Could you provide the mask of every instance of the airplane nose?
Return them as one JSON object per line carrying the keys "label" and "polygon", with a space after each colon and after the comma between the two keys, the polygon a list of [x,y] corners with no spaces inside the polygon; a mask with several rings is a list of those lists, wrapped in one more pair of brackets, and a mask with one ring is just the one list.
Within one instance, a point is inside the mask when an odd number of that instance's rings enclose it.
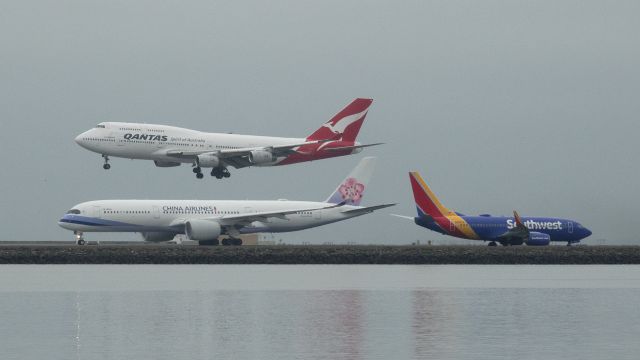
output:
{"label": "airplane nose", "polygon": [[63,222],[64,218],[58,221],[58,226],[59,226],[65,229],[70,229],[69,225],[71,225],[67,222]]}
{"label": "airplane nose", "polygon": [[79,135],[73,140],[79,145],[82,146],[83,144],[83,140],[82,140],[84,133],[83,133]]}

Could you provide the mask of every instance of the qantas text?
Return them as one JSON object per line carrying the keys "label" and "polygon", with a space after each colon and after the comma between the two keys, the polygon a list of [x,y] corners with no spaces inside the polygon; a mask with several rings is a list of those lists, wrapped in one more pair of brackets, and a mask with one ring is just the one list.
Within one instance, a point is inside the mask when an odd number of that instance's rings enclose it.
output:
{"label": "qantas text", "polygon": [[158,141],[167,141],[168,137],[165,135],[140,134],[134,134],[128,133],[124,135],[124,138],[128,140],[139,140]]}

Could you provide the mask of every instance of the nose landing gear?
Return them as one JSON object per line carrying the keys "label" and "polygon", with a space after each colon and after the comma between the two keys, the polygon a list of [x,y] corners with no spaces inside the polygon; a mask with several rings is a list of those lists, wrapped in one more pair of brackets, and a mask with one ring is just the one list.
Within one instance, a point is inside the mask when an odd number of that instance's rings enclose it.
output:
{"label": "nose landing gear", "polygon": [[86,242],[83,237],[83,233],[79,231],[74,231],[74,233],[76,237],[76,245],[85,245],[86,243]]}

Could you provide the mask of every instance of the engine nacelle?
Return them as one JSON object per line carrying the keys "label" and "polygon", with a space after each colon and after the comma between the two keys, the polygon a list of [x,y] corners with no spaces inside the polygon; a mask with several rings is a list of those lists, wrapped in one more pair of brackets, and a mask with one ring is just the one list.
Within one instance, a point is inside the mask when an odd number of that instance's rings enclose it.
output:
{"label": "engine nacelle", "polygon": [[529,234],[529,238],[525,241],[526,245],[531,246],[546,246],[550,244],[550,235],[544,233],[536,232],[530,232]]}
{"label": "engine nacelle", "polygon": [[274,155],[271,151],[265,150],[254,150],[249,153],[249,161],[253,164],[262,164],[269,163],[273,162],[277,160],[277,156]]}
{"label": "engine nacelle", "polygon": [[198,160],[198,164],[202,167],[213,168],[217,167],[220,165],[220,161],[218,155],[215,153],[204,153],[197,156]]}
{"label": "engine nacelle", "polygon": [[185,225],[185,232],[188,239],[200,241],[217,239],[221,235],[222,231],[220,224],[214,221],[196,219],[187,221]]}
{"label": "engine nacelle", "polygon": [[154,163],[156,167],[172,167],[179,166],[182,164],[178,162],[162,161],[154,160]]}
{"label": "engine nacelle", "polygon": [[175,233],[167,232],[144,232],[143,231],[142,236],[145,241],[152,242],[160,242],[169,241],[173,239],[176,234]]}

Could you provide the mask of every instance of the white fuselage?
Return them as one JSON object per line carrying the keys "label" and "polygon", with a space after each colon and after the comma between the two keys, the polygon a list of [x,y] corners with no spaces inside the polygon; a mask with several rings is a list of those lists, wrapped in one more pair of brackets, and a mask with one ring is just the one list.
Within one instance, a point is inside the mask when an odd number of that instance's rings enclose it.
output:
{"label": "white fuselage", "polygon": [[[226,218],[245,214],[303,209],[307,210],[285,215],[281,218],[271,217],[264,221],[256,221],[236,227],[239,234],[266,232],[288,232],[306,229],[348,219],[363,213],[345,213],[345,211],[361,207],[346,205],[327,209],[328,204],[324,202],[311,202],[280,200],[268,201],[200,200],[101,200],[85,202],[77,205],[60,219],[58,224],[65,229],[81,232],[160,232],[179,234],[184,232],[184,223],[189,220],[205,219],[224,222]],[[320,208],[324,209],[308,211]]]}
{"label": "white fuselage", "polygon": [[[167,150],[190,152],[211,152],[227,150],[275,146],[296,143],[303,143],[305,139],[217,133],[211,133],[164,125],[114,122],[106,122],[77,136],[75,140],[79,145],[91,151],[105,155],[124,158],[152,160],[170,163],[193,163],[192,159],[174,157],[166,154]],[[266,163],[258,164],[255,166],[272,166],[286,158],[282,156],[273,161]]]}

